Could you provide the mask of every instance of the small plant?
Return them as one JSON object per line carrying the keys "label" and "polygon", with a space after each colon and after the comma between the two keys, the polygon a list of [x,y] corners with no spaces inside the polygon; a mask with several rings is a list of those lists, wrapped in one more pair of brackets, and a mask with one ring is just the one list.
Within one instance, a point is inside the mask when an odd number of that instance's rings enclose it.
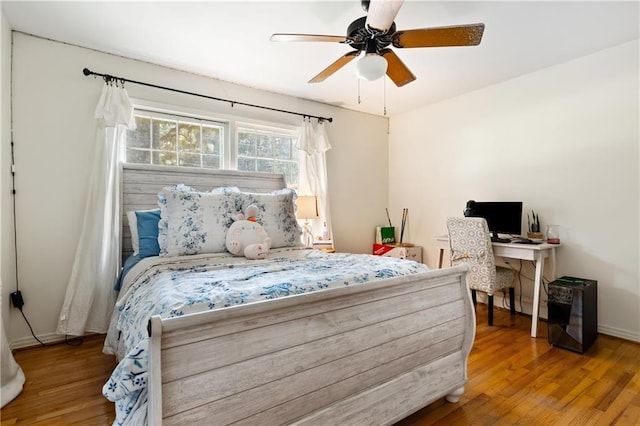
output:
{"label": "small plant", "polygon": [[540,232],[540,228],[539,215],[537,215],[532,209],[531,216],[530,218],[528,214],[528,223],[529,231],[532,232],[536,232],[534,233]]}

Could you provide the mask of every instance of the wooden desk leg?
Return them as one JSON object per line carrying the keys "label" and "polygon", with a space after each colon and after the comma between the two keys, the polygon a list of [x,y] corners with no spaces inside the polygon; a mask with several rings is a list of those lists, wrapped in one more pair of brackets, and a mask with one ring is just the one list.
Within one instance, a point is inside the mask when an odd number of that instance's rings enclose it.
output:
{"label": "wooden desk leg", "polygon": [[439,251],[439,262],[438,266],[440,270],[442,268],[444,253],[444,249],[441,248]]}
{"label": "wooden desk leg", "polygon": [[542,282],[544,266],[544,256],[539,251],[537,254],[536,263],[534,285],[534,292],[532,313],[532,317],[531,336],[535,338],[537,335],[537,329],[539,314],[540,293]]}

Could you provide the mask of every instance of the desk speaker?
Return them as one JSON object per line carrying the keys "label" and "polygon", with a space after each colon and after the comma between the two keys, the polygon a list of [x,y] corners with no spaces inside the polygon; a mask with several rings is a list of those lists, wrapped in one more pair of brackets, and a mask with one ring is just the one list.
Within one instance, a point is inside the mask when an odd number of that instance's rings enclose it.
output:
{"label": "desk speaker", "polygon": [[580,353],[585,353],[597,338],[597,281],[573,277],[563,276],[549,284],[548,305],[548,342],[552,345]]}

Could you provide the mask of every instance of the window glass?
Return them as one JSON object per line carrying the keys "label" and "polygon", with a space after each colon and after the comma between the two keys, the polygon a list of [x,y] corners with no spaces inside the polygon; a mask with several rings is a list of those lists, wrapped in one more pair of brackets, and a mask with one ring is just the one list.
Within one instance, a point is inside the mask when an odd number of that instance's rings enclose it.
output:
{"label": "window glass", "polygon": [[299,180],[299,154],[295,146],[295,134],[291,131],[284,129],[267,129],[256,126],[243,125],[238,127],[237,136],[238,143],[237,154],[237,170],[284,174],[288,187],[297,187]]}
{"label": "window glass", "polygon": [[136,131],[129,131],[127,142],[127,146],[131,148],[149,148],[151,139],[150,135],[151,129],[151,119],[146,117],[140,117],[136,116],[135,119],[136,127],[137,127]]}
{"label": "window glass", "polygon": [[218,127],[204,126],[202,128],[202,152],[205,154],[213,154],[220,155],[222,151],[221,148],[221,141],[220,139],[221,131]]}
{"label": "window glass", "polygon": [[137,109],[135,112],[136,130],[127,132],[126,162],[133,163],[220,169],[224,167],[223,156],[223,138],[228,125],[227,123],[199,119],[195,117],[181,116],[176,116]]}
{"label": "window glass", "polygon": [[151,135],[152,149],[157,150],[166,150],[175,151],[176,147],[176,129],[177,123],[174,121],[156,119],[152,121],[152,126],[153,130]]}
{"label": "window glass", "polygon": [[296,133],[293,129],[243,123],[235,123],[236,133],[230,138],[226,136],[231,123],[202,118],[181,113],[169,114],[137,108],[135,112],[136,130],[127,132],[126,162],[132,163],[216,169],[234,169],[246,171],[284,174],[288,187],[296,188],[299,181],[299,154],[295,146]]}

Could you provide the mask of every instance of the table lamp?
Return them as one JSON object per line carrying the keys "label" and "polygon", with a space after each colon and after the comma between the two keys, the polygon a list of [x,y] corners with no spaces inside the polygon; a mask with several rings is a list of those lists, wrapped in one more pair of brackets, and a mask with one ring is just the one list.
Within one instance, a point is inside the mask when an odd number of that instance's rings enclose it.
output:
{"label": "table lamp", "polygon": [[306,247],[311,247],[313,243],[313,239],[312,228],[309,220],[314,219],[319,217],[317,203],[317,197],[313,196],[299,196],[296,203],[297,207],[296,214],[297,218],[305,221],[303,227],[303,241]]}

